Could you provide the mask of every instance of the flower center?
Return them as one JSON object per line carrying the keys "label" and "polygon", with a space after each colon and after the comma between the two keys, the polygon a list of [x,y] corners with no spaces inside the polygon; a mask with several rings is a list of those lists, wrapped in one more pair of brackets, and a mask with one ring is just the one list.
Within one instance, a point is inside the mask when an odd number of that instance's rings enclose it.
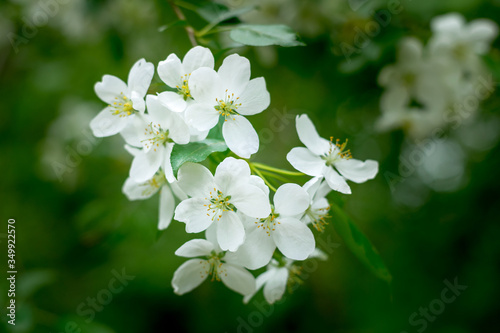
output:
{"label": "flower center", "polygon": [[459,43],[452,49],[452,53],[455,58],[460,61],[465,60],[467,56],[468,52],[468,47],[465,45],[461,43]]}
{"label": "flower center", "polygon": [[148,150],[152,146],[155,152],[161,143],[163,145],[168,142],[173,141],[168,137],[169,131],[167,130],[163,130],[160,125],[151,123],[145,129],[144,135],[148,137],[140,142],[143,142]]}
{"label": "flower center", "polygon": [[122,93],[120,93],[120,95],[115,97],[115,103],[114,101],[112,105],[109,105],[110,108],[113,115],[117,115],[120,117],[125,117],[130,115],[135,112],[132,102],[129,98]]}
{"label": "flower center", "polygon": [[415,73],[411,72],[406,72],[408,73],[404,73],[402,77],[403,85],[406,87],[410,87],[414,86],[416,80],[416,76]]}
{"label": "flower center", "polygon": [[327,225],[326,219],[330,217],[328,214],[330,207],[326,207],[322,208],[314,209],[311,206],[306,210],[305,215],[308,216],[314,228],[322,233],[325,229],[326,224]]}
{"label": "flower center", "polygon": [[177,89],[177,93],[182,96],[183,96],[184,100],[188,100],[187,99],[192,97],[190,91],[188,84],[188,81],[191,74],[186,74],[182,76],[181,77],[182,86],[177,85],[176,87]]}
{"label": "flower center", "polygon": [[209,275],[212,275],[211,281],[220,281],[220,277],[223,273],[227,277],[227,271],[223,268],[221,260],[224,257],[225,253],[217,253],[214,250],[207,258],[206,262],[200,260],[200,264],[208,263],[208,268],[205,264],[203,267],[204,271],[200,272],[202,279]]}
{"label": "flower center", "polygon": [[234,115],[238,114],[236,110],[240,105],[241,107],[241,103],[237,103],[239,98],[239,97],[234,98],[234,93],[230,95],[229,96],[228,91],[226,88],[224,100],[216,98],[216,103],[217,103],[214,107],[219,113],[221,116],[225,117],[226,122],[228,117],[231,119],[235,120]]}
{"label": "flower center", "polygon": [[352,156],[350,150],[345,149],[347,145],[348,141],[347,138],[344,143],[340,144],[340,140],[336,139],[335,145],[333,142],[333,137],[330,137],[330,146],[329,151],[325,155],[321,156],[322,159],[326,161],[326,166],[331,166],[340,159],[345,159],[347,160],[352,158]]}
{"label": "flower center", "polygon": [[146,195],[152,192],[153,191],[155,191],[166,183],[165,173],[161,170],[154,175],[152,179],[149,180],[140,186],[145,186],[145,188],[142,193],[142,195]]}
{"label": "flower center", "polygon": [[262,219],[258,219],[255,223],[258,224],[256,228],[261,228],[266,232],[268,236],[270,236],[272,231],[275,231],[276,224],[281,224],[277,219],[279,216],[279,214],[274,212],[274,207],[271,207],[271,214],[267,217]]}
{"label": "flower center", "polygon": [[204,199],[210,202],[204,205],[207,209],[207,216],[211,216],[213,222],[216,218],[218,222],[222,216],[222,213],[228,211],[234,211],[237,209],[230,202],[231,196],[226,196],[220,191],[215,188],[214,187],[213,191],[209,192],[209,197]]}
{"label": "flower center", "polygon": [[290,293],[296,288],[293,288],[297,285],[303,284],[303,280],[301,276],[303,268],[296,265],[292,265],[289,269],[289,276],[287,281],[287,285]]}

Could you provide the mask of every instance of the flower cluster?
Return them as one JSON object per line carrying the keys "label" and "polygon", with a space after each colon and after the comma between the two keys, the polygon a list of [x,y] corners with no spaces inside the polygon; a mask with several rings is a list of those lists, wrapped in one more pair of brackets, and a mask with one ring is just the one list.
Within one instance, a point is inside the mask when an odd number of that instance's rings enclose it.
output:
{"label": "flower cluster", "polygon": [[[352,192],[346,180],[361,183],[374,178],[378,171],[378,163],[372,160],[362,161],[354,159],[344,143],[321,138],[307,115],[297,116],[296,125],[299,138],[306,147],[294,147],[287,156],[288,161],[300,172],[290,172],[247,160],[258,151],[259,141],[256,131],[246,117],[263,111],[270,105],[270,96],[263,78],[250,79],[250,64],[247,59],[236,54],[226,57],[217,71],[214,70],[214,58],[209,49],[197,46],[190,50],[182,61],[173,53],[158,64],[157,71],[160,78],[170,89],[156,94],[147,94],[154,74],[154,65],[141,59],[133,66],[126,84],[116,77],[107,75],[95,87],[97,95],[109,105],[90,122],[94,135],[100,137],[120,134],[126,142],[125,147],[133,157],[129,177],[123,186],[123,192],[131,200],[146,199],[160,191],[159,229],[167,229],[172,219],[184,223],[187,233],[204,233],[205,237],[189,240],[174,253],[179,256],[191,258],[179,267],[174,274],[172,285],[176,294],[183,294],[197,287],[209,276],[244,296],[246,302],[262,285],[267,300],[271,303],[281,298],[287,284],[300,279],[300,270],[296,262],[326,256],[317,249],[312,227],[319,232],[324,230],[330,206],[326,196],[332,190],[347,194]],[[172,161],[181,154],[176,148],[215,140],[210,130],[215,127],[220,128],[226,151],[224,158],[216,165],[215,172],[187,156],[181,165],[174,167]],[[267,178],[277,174],[292,176],[312,176],[303,186],[287,182],[275,189]],[[259,269],[266,266],[268,270],[256,279],[249,271]],[[276,192],[270,200],[270,191]]]}
{"label": "flower cluster", "polygon": [[432,36],[425,47],[419,39],[408,37],[402,40],[398,49],[397,62],[382,69],[378,78],[379,83],[385,90],[380,102],[382,114],[377,124],[380,130],[399,128],[405,129],[410,137],[418,139],[431,135],[433,131],[451,122],[456,123],[459,119],[466,118],[477,111],[479,101],[490,94],[493,88],[483,64],[481,57],[489,51],[490,45],[498,33],[498,26],[492,21],[485,19],[477,19],[467,24],[460,14],[452,13],[434,18],[431,22]]}

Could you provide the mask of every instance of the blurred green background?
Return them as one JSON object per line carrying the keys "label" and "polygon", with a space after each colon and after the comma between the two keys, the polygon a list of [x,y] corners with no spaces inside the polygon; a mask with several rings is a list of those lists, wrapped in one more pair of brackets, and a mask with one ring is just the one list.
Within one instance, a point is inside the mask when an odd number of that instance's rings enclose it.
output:
{"label": "blurred green background", "polygon": [[[175,249],[194,236],[185,234],[183,224],[174,221],[164,233],[157,233],[158,197],[130,203],[121,192],[131,161],[119,137],[94,139],[87,122],[104,107],[92,89],[105,73],[125,79],[132,64],[141,57],[156,64],[174,52],[182,58],[191,46],[182,26],[166,27],[177,20],[167,1],[81,0],[0,1],[0,120],[1,212],[0,249],[6,254],[7,218],[16,219],[17,250],[17,308],[16,327],[6,324],[7,284],[2,278],[0,300],[3,308],[0,331],[19,332],[336,332],[418,332],[469,333],[495,330],[500,306],[499,184],[500,156],[497,126],[490,127],[490,134],[478,148],[469,149],[460,142],[461,135],[450,135],[448,140],[464,146],[460,179],[445,189],[433,187],[417,170],[393,192],[384,173],[397,173],[401,153],[406,143],[403,132],[377,133],[373,126],[379,115],[379,99],[382,89],[375,83],[380,68],[394,61],[396,44],[403,36],[413,35],[424,41],[430,36],[429,23],[434,16],[453,11],[462,12],[467,19],[488,18],[496,22],[500,17],[500,0],[400,1],[403,10],[349,62],[339,49],[339,43],[352,41],[354,28],[373,20],[372,9],[386,9],[391,1],[294,1],[261,1],[261,7],[240,17],[245,22],[290,25],[308,46],[300,47],[243,47],[224,52],[215,49],[227,42],[227,36],[213,36],[217,68],[225,55],[235,51],[251,59],[253,77],[264,76],[271,95],[270,109],[249,119],[261,136],[261,148],[252,160],[291,170],[285,156],[291,148],[301,145],[295,132],[294,115],[307,112],[323,137],[348,138],[355,158],[379,160],[380,172],[376,179],[360,185],[352,184],[352,196],[333,195],[379,251],[394,279],[390,286],[378,279],[349,252],[330,225],[317,238],[338,243],[326,262],[317,262],[300,288],[284,296],[283,303],[267,306],[260,292],[249,305],[243,305],[242,298],[219,283],[207,283],[183,297],[174,295],[170,282],[174,271],[185,259],[174,256]],[[410,324],[412,314],[435,304],[449,280],[468,288],[424,324]],[[481,105],[480,117],[486,124],[498,124],[498,91]],[[130,278],[118,292],[108,292],[110,281],[124,271]],[[184,10],[188,20],[197,30],[208,23],[195,13]],[[231,0],[218,2],[232,9],[256,4],[260,1]],[[489,56],[493,68],[498,68],[500,43],[497,39]],[[107,303],[90,312],[87,298],[105,299]],[[481,139],[487,133],[481,128],[468,137]],[[32,19],[41,24],[33,30],[26,24]],[[275,121],[283,125],[279,130],[270,128]],[[1,266],[5,272],[6,255],[2,255]]]}

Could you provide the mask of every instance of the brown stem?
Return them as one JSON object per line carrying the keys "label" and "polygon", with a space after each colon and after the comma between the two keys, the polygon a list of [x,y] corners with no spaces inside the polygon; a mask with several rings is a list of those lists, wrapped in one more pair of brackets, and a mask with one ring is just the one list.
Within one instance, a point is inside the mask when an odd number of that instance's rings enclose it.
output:
{"label": "brown stem", "polygon": [[[185,25],[185,29],[191,42],[193,46],[197,46],[198,44],[195,37],[195,33],[194,28],[189,25]],[[187,21],[181,9],[171,0],[170,0],[168,1],[175,13],[178,18],[183,21]]]}

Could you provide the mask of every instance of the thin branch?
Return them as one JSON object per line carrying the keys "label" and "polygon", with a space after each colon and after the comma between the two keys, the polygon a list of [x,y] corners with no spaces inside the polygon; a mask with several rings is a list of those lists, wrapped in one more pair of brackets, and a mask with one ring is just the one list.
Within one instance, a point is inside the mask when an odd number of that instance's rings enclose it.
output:
{"label": "thin branch", "polygon": [[[186,24],[185,28],[191,43],[193,47],[198,45],[195,35],[195,31],[192,26]],[[176,15],[180,20],[185,21],[187,22],[185,17],[181,9],[177,6],[173,0],[168,0],[169,3]]]}

